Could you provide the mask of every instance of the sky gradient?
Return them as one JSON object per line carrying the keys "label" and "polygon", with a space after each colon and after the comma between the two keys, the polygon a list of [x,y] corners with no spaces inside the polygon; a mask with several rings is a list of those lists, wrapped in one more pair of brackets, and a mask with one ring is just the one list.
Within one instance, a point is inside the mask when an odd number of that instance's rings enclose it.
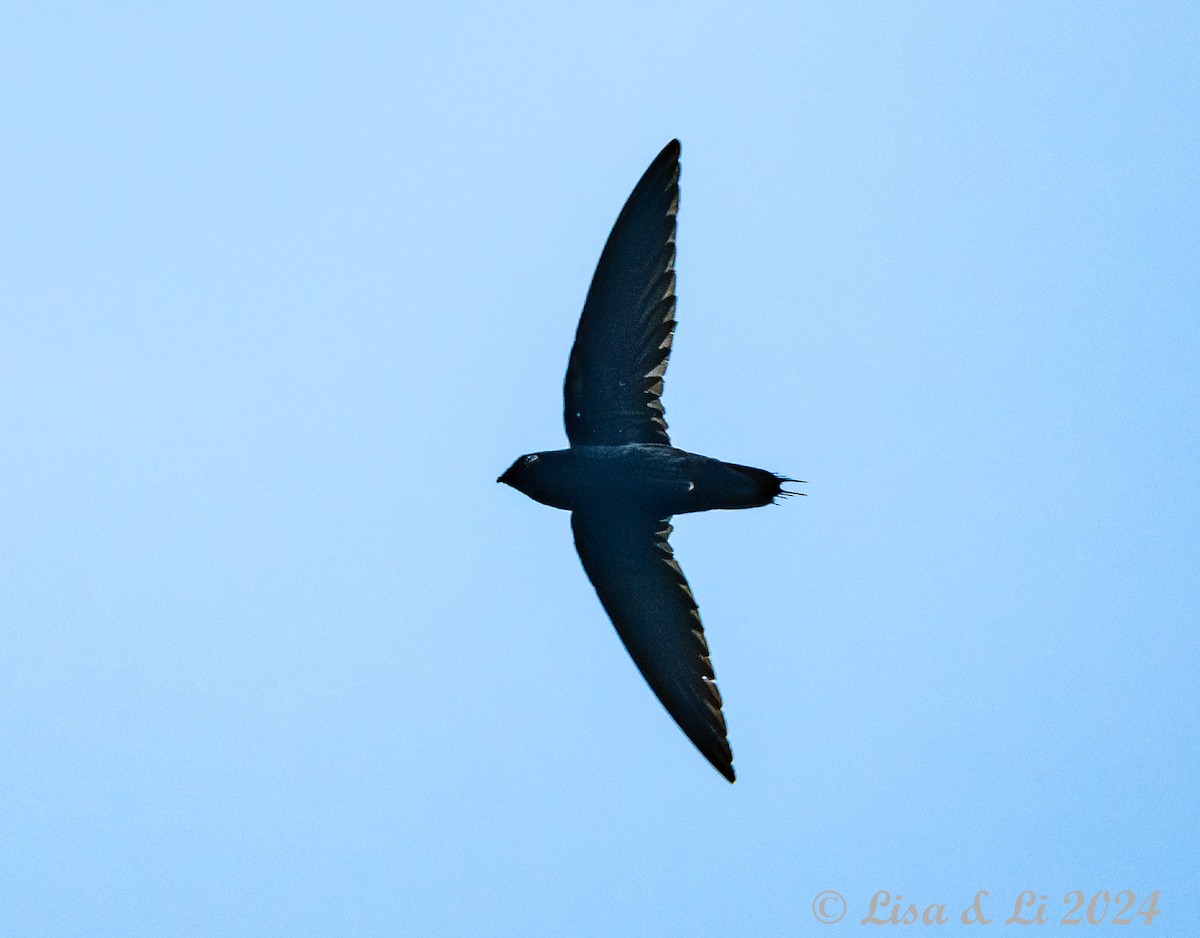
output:
{"label": "sky gradient", "polygon": [[[4,291],[0,386],[5,442],[0,484],[0,932],[6,936],[855,935],[877,889],[957,915],[983,889],[998,930],[1023,889],[1045,893],[1055,935],[1068,891],[1161,893],[1151,936],[1198,929],[1200,595],[1200,8],[1187,3],[613,4],[582,10],[536,5],[103,4],[12,7],[0,15],[0,265]],[[607,621],[573,551],[567,517],[494,483],[517,454],[562,446],[561,385],[575,325],[600,248],[628,192],[659,148],[682,139],[677,331],[663,402],[678,446],[806,479],[808,496],[770,509],[679,517],[672,541],[703,612],[740,778],[731,788],[693,750],[646,688]],[[849,909],[839,925],[818,925],[811,904],[823,889],[842,893]]]}

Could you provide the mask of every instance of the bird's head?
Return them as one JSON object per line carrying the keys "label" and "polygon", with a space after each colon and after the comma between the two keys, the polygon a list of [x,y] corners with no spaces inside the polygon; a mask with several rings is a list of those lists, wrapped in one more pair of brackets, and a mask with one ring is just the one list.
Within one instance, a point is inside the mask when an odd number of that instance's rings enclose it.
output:
{"label": "bird's head", "polygon": [[518,458],[502,475],[498,477],[497,482],[506,484],[523,492],[522,482],[528,479],[534,465],[539,459],[539,454],[527,454]]}

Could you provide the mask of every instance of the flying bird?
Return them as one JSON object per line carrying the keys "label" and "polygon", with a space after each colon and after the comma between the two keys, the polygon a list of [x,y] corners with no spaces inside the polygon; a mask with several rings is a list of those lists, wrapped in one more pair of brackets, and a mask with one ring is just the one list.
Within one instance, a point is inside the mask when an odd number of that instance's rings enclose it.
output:
{"label": "flying bird", "polygon": [[722,706],[696,601],[670,546],[671,516],[691,512],[764,506],[782,495],[803,494],[782,490],[783,483],[801,481],[674,448],[669,438],[661,398],[675,326],[675,235],[679,200],[680,142],[673,139],[652,162],[627,200],[607,240],[587,294],[564,382],[564,420],[570,448],[521,455],[497,480],[546,505],[570,511],[575,545],[587,576],[635,664],[664,707],[695,746],[730,783],[736,779]]}

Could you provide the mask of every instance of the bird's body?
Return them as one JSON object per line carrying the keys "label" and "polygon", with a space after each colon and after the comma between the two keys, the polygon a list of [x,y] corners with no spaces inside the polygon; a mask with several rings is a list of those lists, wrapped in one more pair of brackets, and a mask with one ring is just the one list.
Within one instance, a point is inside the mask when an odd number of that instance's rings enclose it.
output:
{"label": "bird's body", "polygon": [[612,446],[588,445],[531,454],[517,461],[500,479],[537,501],[562,510],[593,510],[638,511],[659,518],[700,511],[757,507],[770,503],[781,491],[781,479],[772,473],[687,452],[665,444],[632,443]]}
{"label": "bird's body", "polygon": [[694,454],[671,446],[660,398],[675,326],[675,235],[679,193],[679,142],[673,139],[652,163],[627,201],[605,245],[583,308],[564,383],[564,417],[570,448],[520,456],[498,479],[543,504],[570,511],[576,547],[586,572],[629,653],[655,694],[691,741],[730,782],[735,779],[725,723],[698,608],[669,543],[671,516],[699,511],[758,507],[772,502],[788,479],[767,471]]}

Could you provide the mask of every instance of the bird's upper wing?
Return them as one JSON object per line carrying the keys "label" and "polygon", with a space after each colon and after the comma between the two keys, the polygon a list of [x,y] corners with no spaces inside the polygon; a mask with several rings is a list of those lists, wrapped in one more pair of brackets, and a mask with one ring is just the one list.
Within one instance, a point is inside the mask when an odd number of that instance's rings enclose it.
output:
{"label": "bird's upper wing", "polygon": [[722,707],[696,602],[667,540],[672,528],[668,521],[609,511],[595,513],[576,511],[571,518],[576,547],[586,572],[622,640],[646,681],[675,721],[704,756],[731,783],[735,778]]}
{"label": "bird's upper wing", "polygon": [[643,443],[670,443],[660,398],[675,326],[675,238],[679,193],[679,141],[673,140],[663,149],[636,185],[613,227],[596,268],[579,323],[564,385],[564,415],[567,435],[571,445]]}

